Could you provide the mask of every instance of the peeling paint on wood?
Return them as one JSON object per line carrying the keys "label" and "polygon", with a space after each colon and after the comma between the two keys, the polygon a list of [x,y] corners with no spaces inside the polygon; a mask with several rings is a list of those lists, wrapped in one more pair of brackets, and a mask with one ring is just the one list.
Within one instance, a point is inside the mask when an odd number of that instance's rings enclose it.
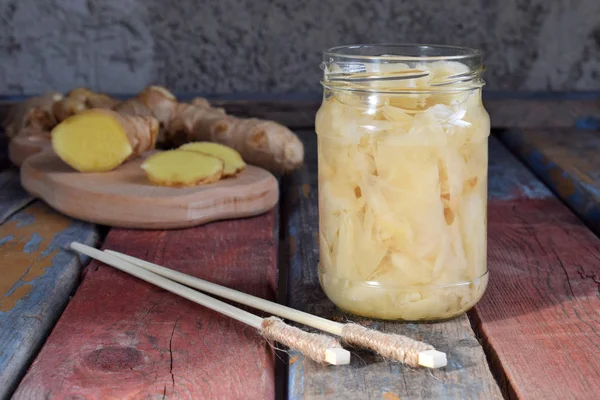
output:
{"label": "peeling paint on wood", "polygon": [[[74,296],[17,390],[13,399],[54,399],[77,398],[93,399],[156,398],[184,399],[273,398],[275,389],[273,350],[254,329],[100,263],[93,261]],[[103,246],[155,262],[165,266],[261,297],[274,299],[276,290],[277,230],[277,214],[274,210],[258,217],[217,222],[190,229],[165,231],[147,231],[111,229]]]}
{"label": "peeling paint on wood", "polygon": [[534,129],[524,130],[512,129],[499,134],[500,139],[514,152],[564,201],[598,234],[600,234],[600,137],[596,131],[567,129]]}
{"label": "peeling paint on wood", "polygon": [[[537,178],[526,167],[517,165],[513,156],[501,158],[491,157],[490,182],[504,188],[504,192],[518,195],[507,197],[500,192],[490,191],[488,209],[488,267],[490,271],[490,280],[486,294],[470,315],[482,338],[497,379],[508,398],[539,399],[550,398],[573,399],[600,399],[600,358],[596,357],[600,348],[600,241],[573,213],[548,191],[538,191],[538,196],[531,196],[521,188],[538,184]],[[519,180],[515,180],[511,171],[518,167]],[[553,147],[556,154],[563,154],[564,148]],[[571,184],[562,189],[569,193]],[[554,142],[548,138],[548,144]]]}
{"label": "peeling paint on wood", "polygon": [[75,240],[95,246],[98,236],[97,232],[93,225],[68,218],[55,212],[41,202],[36,202],[14,214],[0,226],[0,398],[6,398],[14,389],[64,308],[79,279],[82,263],[87,263],[87,258],[80,259],[77,255],[62,249],[71,241]]}
{"label": "peeling paint on wood", "polygon": [[490,140],[489,151],[489,167],[488,195],[493,198],[500,200],[509,200],[526,198],[531,199],[552,197],[552,195],[549,189],[537,179],[532,179],[531,173],[505,148],[500,143],[498,140],[492,137]]}
{"label": "peeling paint on wood", "polygon": [[2,254],[2,278],[0,282],[0,311],[5,312],[10,311],[23,296],[28,293],[31,286],[28,282],[43,275],[48,267],[52,266],[53,257],[62,249],[52,246],[52,241],[56,232],[61,232],[68,228],[72,221],[55,212],[40,202],[36,202],[23,212],[16,215],[0,226],[0,238],[5,239],[1,248]]}

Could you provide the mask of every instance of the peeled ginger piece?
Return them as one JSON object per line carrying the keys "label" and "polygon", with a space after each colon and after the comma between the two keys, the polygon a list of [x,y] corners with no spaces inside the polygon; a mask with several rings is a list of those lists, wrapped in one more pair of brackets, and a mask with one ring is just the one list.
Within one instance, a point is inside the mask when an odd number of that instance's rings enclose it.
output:
{"label": "peeled ginger piece", "polygon": [[187,187],[210,183],[218,181],[223,176],[224,164],[219,158],[191,151],[175,150],[169,151],[160,152],[149,157],[141,166],[145,171],[150,181],[157,185],[175,187]]}
{"label": "peeled ginger piece", "polygon": [[146,117],[124,116],[110,110],[100,109],[92,109],[68,118],[54,128],[51,133],[53,149],[62,160],[73,168],[81,172],[101,172],[110,171],[129,159],[154,148],[158,131],[158,121],[152,117]]}
{"label": "peeled ginger piece", "polygon": [[245,168],[246,164],[239,153],[235,150],[227,146],[218,143],[210,142],[195,142],[186,144],[178,148],[180,150],[191,151],[213,156],[221,160],[224,164],[223,177],[234,176]]}

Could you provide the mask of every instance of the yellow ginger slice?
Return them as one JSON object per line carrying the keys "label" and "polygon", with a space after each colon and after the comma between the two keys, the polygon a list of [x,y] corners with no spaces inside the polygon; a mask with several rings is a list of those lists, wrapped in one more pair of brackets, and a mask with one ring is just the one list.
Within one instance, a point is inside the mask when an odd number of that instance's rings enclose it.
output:
{"label": "yellow ginger slice", "polygon": [[198,152],[216,157],[223,161],[224,166],[223,177],[234,176],[245,168],[246,164],[239,153],[235,150],[227,146],[218,143],[210,142],[195,142],[191,143],[185,144],[178,148],[181,150]]}
{"label": "yellow ginger slice", "polygon": [[215,157],[191,151],[175,150],[170,150],[151,155],[141,166],[145,171],[150,181],[156,185],[176,187],[188,187],[211,183],[218,181],[222,176],[224,168],[224,163],[219,159]]}
{"label": "yellow ginger slice", "polygon": [[103,172],[112,170],[127,160],[154,148],[158,131],[158,121],[152,117],[146,117],[124,116],[110,110],[100,109],[92,109],[68,118],[53,129],[51,133],[53,149],[64,162],[80,172]]}

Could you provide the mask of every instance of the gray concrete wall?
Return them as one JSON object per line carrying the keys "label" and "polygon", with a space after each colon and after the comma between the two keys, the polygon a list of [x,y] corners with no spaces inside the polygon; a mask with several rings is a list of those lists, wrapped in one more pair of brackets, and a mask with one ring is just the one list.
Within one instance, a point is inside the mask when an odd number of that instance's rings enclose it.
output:
{"label": "gray concrete wall", "polygon": [[136,92],[149,83],[163,84],[178,92],[319,92],[319,65],[322,49],[341,44],[373,42],[416,42],[467,45],[483,49],[488,70],[486,77],[488,88],[498,90],[600,90],[600,0],[441,0],[437,1],[349,0],[203,0],[0,0],[0,94],[29,94],[51,89],[66,90],[75,86],[87,86],[97,90],[119,93]]}

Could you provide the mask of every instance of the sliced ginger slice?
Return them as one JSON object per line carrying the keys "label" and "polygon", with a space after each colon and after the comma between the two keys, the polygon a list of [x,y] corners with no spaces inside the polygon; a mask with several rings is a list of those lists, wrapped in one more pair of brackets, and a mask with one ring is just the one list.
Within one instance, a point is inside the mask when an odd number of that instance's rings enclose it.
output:
{"label": "sliced ginger slice", "polygon": [[154,148],[158,131],[158,121],[152,117],[145,117],[123,116],[111,110],[97,109],[92,109],[68,118],[53,129],[51,134],[53,149],[64,162],[80,172],[102,172],[112,170],[128,159]]}
{"label": "sliced ginger slice", "polygon": [[149,157],[141,166],[145,171],[150,181],[160,186],[187,187],[210,183],[218,181],[222,177],[224,166],[224,162],[215,157],[191,151],[172,150],[157,153]]}
{"label": "sliced ginger slice", "polygon": [[245,168],[246,164],[239,153],[235,150],[227,146],[218,143],[210,142],[193,142],[181,146],[178,150],[192,151],[216,157],[222,160],[224,165],[223,177],[234,176]]}
{"label": "sliced ginger slice", "polygon": [[79,114],[65,120],[52,130],[52,144],[55,151],[62,160],[75,169],[82,172],[100,172],[112,170],[118,166],[133,153],[133,149],[121,125],[116,119],[102,114],[94,115]]}

